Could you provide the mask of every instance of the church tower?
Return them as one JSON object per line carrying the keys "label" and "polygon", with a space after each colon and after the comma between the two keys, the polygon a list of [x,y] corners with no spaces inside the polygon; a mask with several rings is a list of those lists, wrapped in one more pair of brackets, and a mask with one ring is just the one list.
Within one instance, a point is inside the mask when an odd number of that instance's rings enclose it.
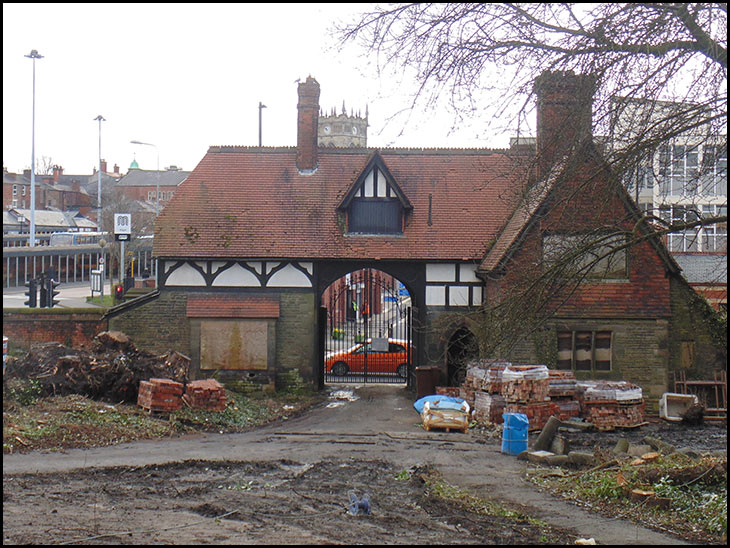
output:
{"label": "church tower", "polygon": [[350,116],[346,112],[345,105],[343,101],[342,112],[338,115],[333,109],[328,117],[320,113],[318,124],[318,146],[323,147],[354,148],[367,148],[367,143],[368,112],[366,108],[365,118],[361,117],[359,113],[356,115],[351,111]]}

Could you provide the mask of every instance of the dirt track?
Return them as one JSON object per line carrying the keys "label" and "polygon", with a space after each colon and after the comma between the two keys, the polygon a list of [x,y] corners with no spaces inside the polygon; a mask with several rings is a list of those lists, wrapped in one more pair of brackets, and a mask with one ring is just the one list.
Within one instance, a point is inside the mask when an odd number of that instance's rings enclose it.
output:
{"label": "dirt track", "polygon": [[[246,434],[212,435],[136,443],[84,451],[74,450],[61,454],[6,455],[3,461],[3,520],[5,544],[69,542],[131,544],[162,543],[248,543],[271,544],[304,543],[442,544],[469,543],[538,543],[545,533],[537,528],[491,520],[476,520],[445,506],[434,506],[424,495],[419,475],[429,464],[437,468],[450,483],[474,489],[478,494],[521,505],[529,514],[551,524],[554,541],[569,543],[576,537],[592,537],[602,544],[679,544],[675,539],[619,520],[605,519],[542,493],[519,478],[525,463],[501,453],[498,440],[481,442],[471,433],[424,432],[412,407],[411,395],[400,388],[369,387],[357,390],[357,401],[338,401],[336,407],[322,407],[295,420]],[[347,513],[350,491],[371,496],[372,514],[354,516]]]}

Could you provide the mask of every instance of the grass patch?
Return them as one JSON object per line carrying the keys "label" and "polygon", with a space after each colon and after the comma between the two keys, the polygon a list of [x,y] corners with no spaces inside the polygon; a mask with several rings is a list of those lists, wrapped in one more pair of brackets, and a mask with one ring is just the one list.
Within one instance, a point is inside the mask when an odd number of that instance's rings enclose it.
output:
{"label": "grass patch", "polygon": [[[687,539],[705,543],[725,543],[727,526],[727,458],[707,456],[696,460],[677,452],[641,465],[633,465],[628,461],[609,468],[589,472],[559,475],[552,472],[537,470],[528,477],[531,481],[565,498],[598,510],[605,514],[629,519],[651,528],[667,531]],[[634,489],[656,493],[655,496],[642,500],[632,500],[631,493]],[[653,504],[660,501],[664,507]]]}
{"label": "grass patch", "polygon": [[37,450],[57,451],[73,448],[86,448],[110,445],[144,439],[161,438],[194,432],[242,432],[278,420],[285,420],[316,404],[321,398],[316,394],[290,394],[286,393],[245,395],[227,391],[228,405],[224,411],[217,412],[186,408],[170,413],[149,414],[133,404],[98,401],[79,395],[40,397],[40,393],[31,381],[13,381],[5,390],[3,401],[3,453],[22,453]]}

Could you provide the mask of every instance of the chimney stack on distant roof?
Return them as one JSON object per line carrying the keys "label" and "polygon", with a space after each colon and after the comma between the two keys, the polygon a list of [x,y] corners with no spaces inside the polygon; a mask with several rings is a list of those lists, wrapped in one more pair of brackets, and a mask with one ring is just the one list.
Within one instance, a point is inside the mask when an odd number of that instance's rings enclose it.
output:
{"label": "chimney stack on distant roof", "polygon": [[315,79],[309,76],[304,83],[298,83],[298,94],[297,147],[297,168],[302,172],[311,172],[316,169],[318,160],[318,143],[317,138],[318,128],[319,104],[320,86]]}
{"label": "chimney stack on distant roof", "polygon": [[592,108],[597,78],[592,75],[577,75],[570,71],[543,72],[535,81],[534,88],[537,98],[537,133],[538,177],[545,177],[554,163],[558,161],[573,148],[592,136]]}

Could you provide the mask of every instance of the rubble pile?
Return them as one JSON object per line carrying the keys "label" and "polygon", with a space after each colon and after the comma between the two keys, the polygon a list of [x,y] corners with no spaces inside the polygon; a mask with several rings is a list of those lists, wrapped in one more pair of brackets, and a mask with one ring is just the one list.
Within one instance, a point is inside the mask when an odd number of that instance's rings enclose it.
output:
{"label": "rubble pile", "polygon": [[98,334],[86,348],[70,348],[58,343],[46,343],[33,346],[25,356],[16,360],[9,360],[6,368],[5,377],[35,380],[44,395],[61,395],[78,394],[97,399],[102,398],[119,402],[123,401],[133,403],[137,401],[140,382],[156,378],[164,378],[183,384],[188,381],[190,359],[174,350],[158,356],[137,349],[129,337],[120,332],[109,331]]}
{"label": "rubble pile", "polygon": [[633,427],[643,422],[645,406],[641,388],[624,381],[577,381],[572,371],[550,370],[545,365],[513,365],[508,362],[493,360],[481,360],[467,368],[465,380],[460,388],[459,397],[467,401],[474,411],[472,416],[477,420],[490,424],[502,424],[502,413],[521,413],[529,417],[529,430],[541,430],[552,416],[562,420],[583,419],[600,429],[608,430],[621,427]]}

